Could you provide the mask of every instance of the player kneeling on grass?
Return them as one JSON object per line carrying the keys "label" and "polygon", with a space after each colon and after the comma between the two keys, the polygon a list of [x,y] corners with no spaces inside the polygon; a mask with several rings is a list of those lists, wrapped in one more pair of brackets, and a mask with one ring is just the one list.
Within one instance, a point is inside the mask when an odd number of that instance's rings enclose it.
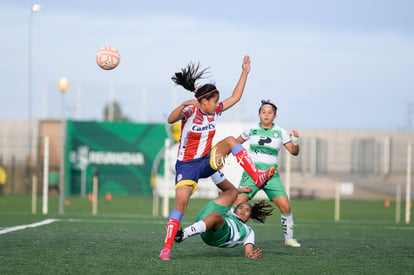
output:
{"label": "player kneeling on grass", "polygon": [[261,258],[262,250],[258,248],[254,250],[255,242],[255,235],[253,229],[245,223],[251,219],[253,219],[261,223],[265,222],[267,216],[271,215],[274,208],[265,201],[261,201],[253,205],[253,206],[246,202],[239,204],[232,212],[231,207],[235,200],[239,192],[248,193],[252,192],[251,187],[244,187],[237,189],[229,189],[225,190],[215,199],[211,201],[201,209],[196,218],[197,222],[185,228],[184,230],[180,229],[175,238],[175,242],[180,242],[189,237],[199,234],[204,242],[211,246],[226,248],[231,248],[243,244],[245,257],[250,258]]}

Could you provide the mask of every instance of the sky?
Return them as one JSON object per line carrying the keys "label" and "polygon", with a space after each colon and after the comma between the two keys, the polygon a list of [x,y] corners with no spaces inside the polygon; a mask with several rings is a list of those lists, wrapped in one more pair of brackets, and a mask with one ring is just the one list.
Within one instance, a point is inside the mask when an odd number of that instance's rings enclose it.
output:
{"label": "sky", "polygon": [[[0,50],[3,55],[0,69],[1,95],[0,120],[26,120],[30,117],[36,120],[64,118],[86,120],[102,120],[104,107],[111,100],[119,101],[123,114],[135,122],[165,122],[172,109],[182,102],[193,97],[191,93],[171,81],[171,76],[190,62],[200,62],[202,67],[209,67],[210,77],[197,84],[215,83],[219,90],[221,99],[230,96],[240,76],[243,56],[248,54],[251,59],[251,70],[241,102],[223,114],[221,121],[258,122],[258,110],[261,99],[269,99],[278,106],[277,124],[287,129],[348,129],[398,131],[413,131],[414,121],[414,1],[408,0],[322,0],[190,1],[76,0],[14,1],[0,0]],[[95,59],[97,50],[103,46],[112,46],[120,50],[121,63],[115,70],[105,71],[97,66]],[[63,94],[56,88],[60,77],[67,77],[71,87]],[[35,2],[41,5],[40,12],[32,13],[30,9]],[[32,67],[29,66],[29,50],[32,50]],[[32,86],[29,80],[29,70],[32,75]]]}

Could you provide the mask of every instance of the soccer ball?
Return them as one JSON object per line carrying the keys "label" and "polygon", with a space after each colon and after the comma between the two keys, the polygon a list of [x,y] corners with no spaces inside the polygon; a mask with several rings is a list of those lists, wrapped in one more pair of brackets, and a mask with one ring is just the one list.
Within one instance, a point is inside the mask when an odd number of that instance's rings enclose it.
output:
{"label": "soccer ball", "polygon": [[104,46],[97,51],[96,60],[97,63],[99,67],[105,70],[111,70],[115,68],[119,65],[120,59],[119,51],[115,48],[110,46]]}

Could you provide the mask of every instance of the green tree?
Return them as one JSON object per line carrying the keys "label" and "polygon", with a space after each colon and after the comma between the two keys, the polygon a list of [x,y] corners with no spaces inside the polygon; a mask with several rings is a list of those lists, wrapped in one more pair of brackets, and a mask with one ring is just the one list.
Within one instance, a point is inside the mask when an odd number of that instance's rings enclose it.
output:
{"label": "green tree", "polygon": [[115,100],[105,105],[103,114],[104,118],[103,117],[104,121],[130,121],[129,117],[123,114],[122,111],[121,105]]}

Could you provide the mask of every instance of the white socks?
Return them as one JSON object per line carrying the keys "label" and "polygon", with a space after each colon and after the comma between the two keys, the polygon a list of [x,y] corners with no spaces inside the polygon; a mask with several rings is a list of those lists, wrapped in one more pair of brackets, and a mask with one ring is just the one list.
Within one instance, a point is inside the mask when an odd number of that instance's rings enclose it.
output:
{"label": "white socks", "polygon": [[206,231],[206,224],[204,223],[205,222],[201,220],[189,226],[184,229],[184,234],[183,239],[190,237],[197,234],[200,234]]}
{"label": "white socks", "polygon": [[293,217],[292,213],[288,214],[282,214],[281,217],[281,222],[284,234],[285,240],[288,240],[293,238]]}

